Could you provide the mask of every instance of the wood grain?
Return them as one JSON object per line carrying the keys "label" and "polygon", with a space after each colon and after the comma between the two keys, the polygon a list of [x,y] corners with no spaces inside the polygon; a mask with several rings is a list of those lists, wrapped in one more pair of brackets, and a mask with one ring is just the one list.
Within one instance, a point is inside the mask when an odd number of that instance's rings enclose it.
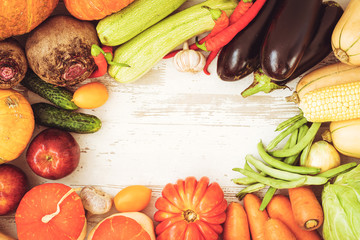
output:
{"label": "wood grain", "polygon": [[[276,136],[275,127],[282,121],[300,112],[296,105],[285,101],[285,97],[291,95],[298,79],[291,82],[288,89],[275,91],[269,94],[262,93],[243,99],[240,94],[252,81],[252,75],[236,82],[225,82],[220,80],[216,74],[216,59],[210,67],[211,76],[200,73],[194,74],[177,72],[170,58],[159,62],[143,77],[134,83],[120,84],[109,76],[88,80],[81,84],[93,81],[100,81],[108,87],[110,94],[108,102],[103,106],[94,110],[79,110],[99,116],[103,123],[102,129],[97,133],[85,135],[73,134],[81,147],[81,158],[79,166],[73,174],[57,181],[73,187],[81,187],[87,185],[97,186],[110,194],[114,195],[124,187],[133,184],[143,184],[153,189],[153,196],[148,208],[143,211],[151,217],[155,211],[154,203],[159,196],[164,185],[169,182],[175,183],[178,178],[209,176],[211,181],[216,181],[223,187],[227,201],[237,201],[235,194],[243,188],[232,183],[231,179],[241,175],[231,170],[235,167],[243,167],[245,155],[249,153],[256,155],[256,145],[261,139],[266,143]],[[36,176],[26,164],[25,153],[11,163],[20,167],[26,172],[31,186],[49,182],[54,182]],[[0,217],[0,231],[15,237],[17,233],[13,214]],[[20,91],[33,103],[44,100],[20,86],[16,89]],[[104,216],[94,216],[89,219],[89,229],[101,220]],[[62,1],[53,14],[63,13],[67,14]],[[202,1],[198,0],[190,0],[181,7],[182,9]],[[34,136],[45,128],[36,126]],[[316,67],[334,61],[331,57]],[[345,7],[349,0],[340,0],[341,5]],[[352,160],[344,157],[344,161]]]}

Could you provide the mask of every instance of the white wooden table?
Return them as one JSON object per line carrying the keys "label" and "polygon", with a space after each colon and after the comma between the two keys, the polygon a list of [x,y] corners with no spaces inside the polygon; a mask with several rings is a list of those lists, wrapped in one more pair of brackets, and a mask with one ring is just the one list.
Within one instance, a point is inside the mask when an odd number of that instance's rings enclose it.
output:
{"label": "white wooden table", "polygon": [[[285,97],[291,95],[298,79],[288,84],[291,89],[277,90],[269,94],[262,93],[243,99],[240,94],[252,81],[253,74],[237,82],[227,82],[220,80],[216,73],[216,59],[210,67],[211,77],[201,72],[197,74],[179,73],[173,65],[172,59],[160,61],[154,68],[138,81],[128,84],[120,84],[108,76],[96,79],[107,85],[110,95],[109,99],[105,105],[97,109],[80,111],[97,115],[103,122],[101,130],[93,134],[72,134],[81,146],[81,160],[77,169],[69,176],[56,181],[75,187],[90,185],[96,186],[113,195],[126,186],[136,184],[146,185],[153,190],[152,200],[144,212],[151,217],[155,211],[154,203],[159,196],[164,185],[169,182],[174,183],[180,178],[207,176],[221,185],[228,201],[237,201],[235,195],[241,188],[230,180],[241,175],[231,170],[235,167],[243,167],[245,154],[257,154],[256,145],[260,140],[267,142],[276,136],[275,128],[280,122],[293,116],[299,112],[296,105],[285,101]],[[48,182],[55,182],[36,176],[27,165],[24,152],[19,158],[10,163],[18,166],[26,172],[31,187]],[[0,231],[16,237],[14,214],[0,216]],[[44,100],[23,88],[18,88],[32,103]],[[103,216],[95,216],[89,219],[89,230],[93,227]],[[54,13],[65,12],[65,5],[61,2]],[[202,1],[198,0],[189,0],[181,9]],[[337,0],[344,8],[350,0]],[[33,136],[45,128],[37,126]],[[350,160],[344,157],[343,161]]]}

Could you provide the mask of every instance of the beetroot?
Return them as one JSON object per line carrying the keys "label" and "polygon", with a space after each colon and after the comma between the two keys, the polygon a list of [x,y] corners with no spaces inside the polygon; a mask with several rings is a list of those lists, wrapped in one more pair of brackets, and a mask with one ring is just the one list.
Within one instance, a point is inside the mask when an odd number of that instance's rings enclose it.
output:
{"label": "beetroot", "polygon": [[95,27],[92,23],[76,19],[70,16],[57,15],[49,18],[32,32],[26,41],[25,49],[29,65],[34,72],[42,79],[47,82],[55,85],[65,87],[79,83],[89,77],[94,70],[96,66],[91,53],[91,45],[99,43]]}
{"label": "beetroot", "polygon": [[19,83],[24,77],[26,73],[27,69],[27,62],[24,50],[17,40],[10,38],[7,39],[0,42],[0,89],[8,89],[13,87]]}

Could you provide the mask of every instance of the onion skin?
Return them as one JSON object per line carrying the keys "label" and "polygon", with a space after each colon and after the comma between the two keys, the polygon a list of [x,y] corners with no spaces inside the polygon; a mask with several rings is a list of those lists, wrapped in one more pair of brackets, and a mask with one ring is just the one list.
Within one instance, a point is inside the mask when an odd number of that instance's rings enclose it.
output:
{"label": "onion skin", "polygon": [[316,167],[321,169],[320,173],[339,166],[341,161],[340,156],[335,147],[326,141],[322,140],[321,140],[312,144],[308,155],[305,164],[306,167]]}
{"label": "onion skin", "polygon": [[28,66],[27,61],[24,50],[17,40],[11,38],[6,39],[0,42],[0,89],[8,89],[13,87],[17,85],[25,76]]}

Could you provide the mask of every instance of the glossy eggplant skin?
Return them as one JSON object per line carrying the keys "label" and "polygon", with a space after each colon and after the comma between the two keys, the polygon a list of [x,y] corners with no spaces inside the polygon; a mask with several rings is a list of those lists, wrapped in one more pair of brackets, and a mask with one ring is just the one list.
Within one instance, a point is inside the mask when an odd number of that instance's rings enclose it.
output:
{"label": "glossy eggplant skin", "polygon": [[288,78],[293,74],[299,63],[318,26],[321,10],[322,0],[284,0],[278,10],[268,30],[263,43],[260,55],[260,59],[261,67],[265,74],[275,80],[284,80]]}
{"label": "glossy eggplant skin", "polygon": [[248,75],[260,66],[259,55],[263,40],[275,11],[277,6],[281,0],[268,0],[256,17],[246,28],[235,36],[230,43],[223,47],[218,57],[217,66],[217,73],[220,78],[225,81],[236,81]]}
{"label": "glossy eggplant skin", "polygon": [[322,16],[320,20],[319,26],[313,38],[310,43],[306,49],[304,54],[298,66],[290,77],[289,80],[295,79],[296,78],[310,69],[320,62],[332,52],[331,41],[331,36],[334,29],[337,23],[342,15],[344,11],[338,3],[334,1],[327,1],[322,4]]}

